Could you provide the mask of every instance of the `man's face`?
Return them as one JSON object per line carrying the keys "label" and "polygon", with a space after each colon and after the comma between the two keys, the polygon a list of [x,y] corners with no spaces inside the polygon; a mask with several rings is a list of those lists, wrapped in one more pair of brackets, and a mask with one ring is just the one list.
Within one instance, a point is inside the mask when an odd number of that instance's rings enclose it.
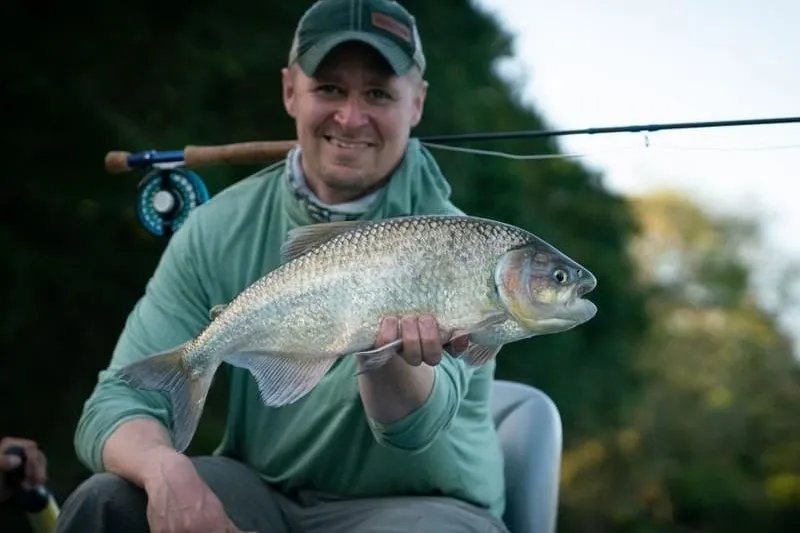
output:
{"label": "man's face", "polygon": [[359,197],[380,185],[399,162],[405,150],[411,128],[417,125],[421,117],[427,86],[416,70],[402,77],[395,76],[385,61],[373,48],[359,43],[346,43],[333,50],[312,77],[308,77],[297,66],[284,69],[282,78],[284,103],[288,113],[295,119],[298,139],[302,152],[303,169],[310,187],[323,202],[338,203]]}

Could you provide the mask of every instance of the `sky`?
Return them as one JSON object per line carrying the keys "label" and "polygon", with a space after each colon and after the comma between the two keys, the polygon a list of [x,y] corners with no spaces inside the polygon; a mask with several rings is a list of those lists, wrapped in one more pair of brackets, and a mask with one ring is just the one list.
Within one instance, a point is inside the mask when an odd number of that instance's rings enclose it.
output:
{"label": "sky", "polygon": [[[788,0],[654,0],[639,2],[632,0],[474,0],[479,7],[492,14],[515,38],[515,58],[503,66],[503,73],[520,86],[525,100],[543,117],[548,128],[580,128],[641,124],[783,117],[800,117],[800,30],[800,2]],[[679,190],[714,210],[758,214],[765,224],[765,244],[772,249],[764,268],[781,258],[800,259],[800,123],[796,124],[560,137],[562,151],[587,155],[580,160],[589,167],[602,171],[607,187],[628,195],[666,187]],[[800,305],[786,318],[785,326],[800,332]]]}

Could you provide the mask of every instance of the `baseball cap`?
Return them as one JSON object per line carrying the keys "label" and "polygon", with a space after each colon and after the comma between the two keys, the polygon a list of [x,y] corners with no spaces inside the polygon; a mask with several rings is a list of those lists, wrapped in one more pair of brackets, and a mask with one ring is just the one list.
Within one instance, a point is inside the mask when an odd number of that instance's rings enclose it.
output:
{"label": "baseball cap", "polygon": [[307,10],[298,23],[289,56],[289,64],[297,63],[306,75],[312,76],[325,58],[336,46],[349,41],[359,41],[371,46],[382,55],[397,75],[403,75],[415,65],[423,72],[426,64],[415,19],[403,6],[393,0],[318,0]]}

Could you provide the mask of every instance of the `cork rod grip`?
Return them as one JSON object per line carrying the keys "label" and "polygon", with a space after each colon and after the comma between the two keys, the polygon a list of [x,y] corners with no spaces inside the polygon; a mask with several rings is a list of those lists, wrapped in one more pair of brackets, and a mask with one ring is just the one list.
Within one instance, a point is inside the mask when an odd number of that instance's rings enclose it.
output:
{"label": "cork rod grip", "polygon": [[105,157],[105,167],[108,172],[112,174],[119,174],[131,171],[132,169],[127,165],[128,158],[131,154],[130,152],[122,151],[110,151]]}
{"label": "cork rod grip", "polygon": [[215,164],[241,164],[252,163],[283,158],[294,145],[296,141],[259,141],[223,145],[207,146],[195,146],[189,145],[184,148],[184,159],[186,166],[190,168]]}
{"label": "cork rod grip", "polygon": [[[293,139],[284,141],[259,141],[236,143],[224,145],[197,146],[191,145],[186,146],[182,152],[183,165],[188,168],[194,168],[217,164],[245,164],[282,159],[296,143]],[[131,164],[138,167],[142,160],[142,153],[136,154],[126,151],[109,151],[105,157],[105,169],[112,174],[119,174],[133,171]],[[170,160],[181,159],[181,152],[177,151],[177,156],[170,154]],[[136,160],[139,164],[132,162]]]}

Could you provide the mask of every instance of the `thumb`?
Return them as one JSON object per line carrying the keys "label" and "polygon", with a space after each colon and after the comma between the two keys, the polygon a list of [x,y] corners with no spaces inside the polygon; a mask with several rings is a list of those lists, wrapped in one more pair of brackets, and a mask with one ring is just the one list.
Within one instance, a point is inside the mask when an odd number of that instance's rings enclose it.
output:
{"label": "thumb", "polygon": [[20,466],[22,462],[20,457],[14,455],[10,455],[2,454],[0,457],[0,471],[9,471],[14,469]]}

